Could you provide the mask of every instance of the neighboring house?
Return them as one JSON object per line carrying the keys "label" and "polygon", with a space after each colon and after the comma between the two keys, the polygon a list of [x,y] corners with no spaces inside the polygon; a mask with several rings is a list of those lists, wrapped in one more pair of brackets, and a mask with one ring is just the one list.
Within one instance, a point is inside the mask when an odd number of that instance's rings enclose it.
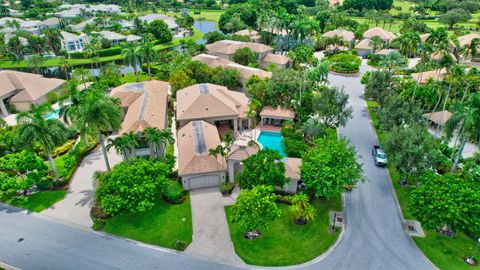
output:
{"label": "neighboring house", "polygon": [[241,91],[246,91],[246,83],[252,76],[256,76],[260,78],[261,79],[270,78],[272,75],[272,73],[258,68],[255,68],[242,65],[235,63],[231,63],[227,65],[226,64],[226,68],[231,68],[237,70],[240,74]]}
{"label": "neighboring house", "polygon": [[109,41],[111,45],[117,45],[123,42],[126,42],[127,40],[127,36],[114,32],[110,31],[99,31],[98,34]]}
{"label": "neighboring house", "polygon": [[129,20],[121,20],[117,22],[121,25],[121,26],[123,30],[126,30],[134,28],[134,24],[133,21]]}
{"label": "neighboring house", "polygon": [[121,7],[117,5],[113,5],[101,4],[96,5],[74,4],[63,4],[58,7],[59,11],[54,13],[55,16],[61,18],[73,18],[81,15],[82,11],[91,13],[95,14],[99,12],[108,13],[121,13]]}
{"label": "neighboring house", "polygon": [[341,29],[335,29],[337,30],[332,30],[327,32],[322,35],[323,38],[332,38],[336,36],[340,37],[345,43],[345,47],[346,46],[350,48],[354,45],[355,41],[355,36],[353,32]]}
{"label": "neighboring house", "polygon": [[246,92],[246,82],[251,76],[255,75],[261,78],[267,78],[271,77],[272,73],[265,71],[261,69],[244,66],[236,63],[227,59],[212,55],[204,54],[200,54],[192,58],[194,60],[199,61],[203,63],[212,68],[222,67],[223,68],[231,68],[239,71],[240,75],[240,81],[242,85],[241,89]]}
{"label": "neighboring house", "polygon": [[84,33],[80,33],[80,35],[76,35],[68,32],[63,31],[61,32],[62,38],[62,45],[64,49],[65,49],[67,53],[78,52],[83,50],[85,45],[88,44],[89,40],[88,36]]}
{"label": "neighboring house", "polygon": [[260,65],[263,69],[264,68],[268,67],[269,65],[273,65],[280,69],[284,69],[290,67],[291,63],[291,60],[286,55],[282,55],[271,53],[269,53],[261,60]]}
{"label": "neighboring house", "polygon": [[225,181],[226,163],[225,159],[222,155],[214,156],[209,155],[209,150],[216,147],[221,144],[216,125],[200,120],[195,120],[188,123],[179,129],[177,135],[178,157],[178,174],[181,179],[184,189],[187,190],[218,186]]}
{"label": "neighboring house", "polygon": [[8,9],[10,16],[18,17],[23,15],[23,13],[22,12],[18,10],[8,8],[10,9]]}
{"label": "neighboring house", "polygon": [[[119,99],[124,117],[119,134],[123,134],[131,132],[139,134],[141,138],[144,130],[149,127],[154,127],[160,130],[164,129],[168,127],[168,94],[170,87],[168,82],[153,80],[141,82],[124,84],[112,89],[110,95],[115,98]],[[142,156],[151,154],[146,142],[136,150],[136,154]]]}
{"label": "neighboring house", "polygon": [[[227,157],[228,171],[229,181],[234,183],[235,175],[243,170],[243,161],[252,155],[256,154],[259,150],[257,146],[253,145],[253,146],[234,144],[231,148],[230,152]],[[300,171],[301,159],[297,158],[292,158],[286,157],[281,160],[285,165],[285,176],[289,181],[282,187],[277,187],[277,191],[278,190],[289,193],[296,193],[298,187],[298,183],[301,174]]]}
{"label": "neighboring house", "polygon": [[[431,59],[437,62],[439,62],[447,55],[437,51],[435,52],[433,52],[430,56]],[[457,58],[453,53],[449,52],[448,54],[452,60],[457,61]]]}
{"label": "neighboring house", "polygon": [[177,91],[176,117],[180,128],[192,121],[198,120],[202,120],[215,125],[230,129],[233,125],[233,131],[235,135],[239,128],[250,128],[251,124],[251,119],[247,116],[249,100],[247,96],[243,93],[230,90],[223,86],[208,83],[206,84],[196,84]]}
{"label": "neighboring house", "polygon": [[90,18],[90,19],[84,21],[77,24],[71,26],[72,30],[76,32],[81,32],[85,29],[87,25],[94,25],[95,23],[94,18]]}
{"label": "neighboring house", "polygon": [[373,47],[371,44],[370,39],[367,38],[362,40],[355,46],[355,48],[357,51],[357,55],[362,57],[364,58],[368,56],[369,55],[373,54]]}
{"label": "neighboring house", "polygon": [[380,55],[385,56],[389,54],[394,52],[398,52],[398,50],[394,49],[382,49],[378,51],[377,50],[376,55]]}
{"label": "neighboring house", "polygon": [[0,18],[0,26],[6,28],[8,28],[8,22],[16,21],[17,22],[19,26],[19,30],[21,30],[29,33],[35,35],[39,35],[40,33],[40,26],[41,22],[37,20],[23,20],[18,18],[4,17],[5,18]]}
{"label": "neighboring house", "polygon": [[259,58],[257,59],[260,61],[268,54],[273,52],[273,48],[263,44],[258,43],[246,42],[227,40],[222,40],[211,44],[206,45],[207,50],[209,54],[221,57],[230,60],[232,60],[234,54],[238,49],[247,47],[258,54]]}
{"label": "neighboring house", "polygon": [[51,17],[46,19],[42,21],[41,21],[39,25],[41,29],[51,28],[55,28],[59,29],[60,27],[60,21],[58,18],[54,17]]}
{"label": "neighboring house", "polygon": [[53,78],[46,78],[41,75],[9,70],[2,70],[0,73],[0,111],[4,116],[8,115],[7,107],[6,104],[11,104],[19,111],[28,111],[33,103],[34,104],[39,105],[47,102],[47,97],[48,93],[59,91],[65,83],[65,80]]}
{"label": "neighboring house", "polygon": [[424,71],[426,72],[416,73],[412,73],[411,75],[415,81],[419,83],[420,84],[424,84],[428,83],[429,80],[443,80],[446,75],[447,75],[448,71],[444,68],[440,70]]}
{"label": "neighboring house", "polygon": [[258,32],[254,30],[244,29],[245,30],[241,30],[234,33],[236,35],[247,36],[249,37],[251,42],[258,43],[260,42],[261,38]]}
{"label": "neighboring house", "polygon": [[174,18],[167,16],[163,14],[146,14],[148,15],[140,16],[139,18],[141,21],[149,23],[155,20],[161,20],[165,22],[168,26],[171,31],[172,31],[174,35],[178,33],[180,29],[178,24],[176,23]]}
{"label": "neighboring house", "polygon": [[131,35],[126,36],[126,40],[127,44],[129,42],[136,42],[141,40],[142,38],[143,37],[139,36],[131,34]]}
{"label": "neighboring house", "polygon": [[375,27],[368,30],[363,33],[363,37],[365,38],[369,38],[370,39],[375,36],[379,36],[385,44],[389,44],[391,41],[397,37],[394,33],[391,32],[386,30],[379,27]]}

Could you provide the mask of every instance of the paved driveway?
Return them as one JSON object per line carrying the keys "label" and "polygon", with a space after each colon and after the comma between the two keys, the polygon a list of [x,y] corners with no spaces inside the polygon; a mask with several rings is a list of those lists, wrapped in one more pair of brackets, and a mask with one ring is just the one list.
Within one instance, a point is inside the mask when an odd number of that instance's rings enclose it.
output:
{"label": "paved driveway", "polygon": [[190,192],[191,205],[192,211],[193,235],[193,242],[186,248],[186,253],[193,254],[206,257],[210,259],[235,265],[244,265],[243,261],[234,253],[233,246],[230,236],[229,229],[224,209],[225,200],[217,187],[195,190]]}
{"label": "paved driveway", "polygon": [[[93,223],[90,217],[90,209],[93,204],[94,189],[93,184],[93,174],[97,171],[104,171],[106,168],[101,148],[97,147],[87,156],[83,160],[74,175],[70,184],[67,194],[65,198],[49,208],[41,212],[43,214],[47,216],[67,222],[87,227],[91,227]],[[112,150],[108,154],[111,167],[118,163],[123,159]]]}

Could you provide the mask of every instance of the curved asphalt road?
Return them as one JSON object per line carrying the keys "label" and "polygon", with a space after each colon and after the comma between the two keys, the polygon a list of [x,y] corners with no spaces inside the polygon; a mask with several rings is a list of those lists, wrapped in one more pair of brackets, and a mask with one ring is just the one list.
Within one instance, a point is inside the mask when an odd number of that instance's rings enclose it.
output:
{"label": "curved asphalt road", "polygon": [[[376,141],[369,119],[368,111],[365,102],[362,98],[363,87],[360,83],[360,77],[346,77],[331,74],[330,83],[335,86],[344,86],[350,97],[350,103],[354,108],[354,116],[345,127],[340,130],[341,136],[346,137],[362,157],[361,161],[364,165],[365,174],[370,181],[360,185],[350,193],[345,194],[346,226],[343,237],[334,250],[323,259],[292,268],[337,270],[364,269],[414,270],[435,269],[422,256],[420,252],[402,228],[401,219],[392,188],[385,169],[375,167],[370,156],[370,148]],[[0,261],[22,269],[182,269],[230,269],[234,267],[211,262],[175,252],[158,249],[62,224],[40,217],[36,214],[27,214],[9,206],[0,205]],[[362,74],[369,68],[363,65]]]}

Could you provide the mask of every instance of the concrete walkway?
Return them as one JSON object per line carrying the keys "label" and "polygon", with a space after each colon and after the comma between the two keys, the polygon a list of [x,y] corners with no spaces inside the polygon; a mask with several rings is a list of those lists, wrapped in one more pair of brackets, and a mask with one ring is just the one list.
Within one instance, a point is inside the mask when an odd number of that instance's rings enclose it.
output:
{"label": "concrete walkway", "polygon": [[[83,160],[77,169],[71,181],[66,197],[61,201],[41,212],[41,214],[70,223],[74,223],[82,226],[91,227],[93,223],[90,217],[90,209],[93,204],[94,191],[93,180],[93,174],[97,171],[105,171],[106,168],[100,145],[87,156]],[[123,160],[112,149],[108,154],[111,167]]]}
{"label": "concrete walkway", "polygon": [[184,252],[191,254],[208,258],[208,259],[233,265],[245,265],[243,261],[234,253],[233,245],[231,241],[228,225],[224,209],[224,199],[218,187],[195,190],[190,192],[191,207],[192,209],[193,241]]}

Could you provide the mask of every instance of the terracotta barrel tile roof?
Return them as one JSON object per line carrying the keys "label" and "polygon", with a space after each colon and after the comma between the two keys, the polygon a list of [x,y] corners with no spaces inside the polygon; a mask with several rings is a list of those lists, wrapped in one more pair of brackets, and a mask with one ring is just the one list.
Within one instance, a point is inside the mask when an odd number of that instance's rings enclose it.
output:
{"label": "terracotta barrel tile roof", "polygon": [[341,37],[344,41],[349,42],[353,42],[351,41],[355,40],[355,36],[353,32],[341,29],[335,29],[337,30],[332,30],[327,32],[322,35],[322,37],[331,38],[335,36]]}
{"label": "terracotta barrel tile roof", "polygon": [[0,71],[0,96],[6,96],[19,92],[10,99],[14,102],[30,102],[35,101],[44,96],[50,92],[59,88],[66,82],[64,80],[53,78],[46,78],[41,75],[23,72],[8,70]]}
{"label": "terracotta barrel tile roof", "polygon": [[391,32],[386,30],[379,27],[374,27],[376,28],[372,28],[364,32],[363,37],[366,38],[371,38],[375,36],[379,36],[382,40],[390,41],[397,37],[394,33]]}
{"label": "terracotta barrel tile roof", "polygon": [[207,51],[208,49],[209,54],[218,53],[230,55],[235,53],[237,49],[248,47],[253,51],[259,53],[263,53],[273,51],[273,48],[263,44],[258,43],[246,42],[227,40],[222,40],[211,44],[206,45]]}
{"label": "terracotta barrel tile roof", "polygon": [[441,111],[430,113],[428,113],[424,114],[424,117],[433,122],[441,126],[445,125],[452,115],[452,113],[446,110],[445,111]]}
{"label": "terracotta barrel tile roof", "polygon": [[290,59],[286,56],[277,54],[269,53],[262,59],[262,62],[275,64],[284,65],[288,63],[289,63]]}
{"label": "terracotta barrel tile roof", "polygon": [[260,113],[260,116],[267,117],[273,117],[273,118],[277,117],[282,118],[293,119],[295,118],[295,114],[293,110],[280,107],[275,108],[268,106],[267,106],[263,108]]}

